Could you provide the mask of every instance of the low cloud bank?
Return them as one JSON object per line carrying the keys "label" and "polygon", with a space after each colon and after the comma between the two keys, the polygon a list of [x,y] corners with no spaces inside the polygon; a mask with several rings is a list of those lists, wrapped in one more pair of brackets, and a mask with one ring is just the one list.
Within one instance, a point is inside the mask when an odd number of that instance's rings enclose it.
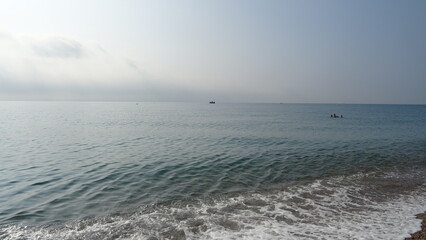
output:
{"label": "low cloud bank", "polygon": [[109,99],[110,95],[125,96],[129,94],[135,95],[145,87],[152,88],[152,81],[147,80],[137,63],[125,57],[108,50],[96,43],[90,43],[61,36],[50,36],[37,38],[30,36],[19,36],[4,32],[0,32],[0,86],[0,95],[1,99],[16,98],[69,98],[74,99],[95,97]]}

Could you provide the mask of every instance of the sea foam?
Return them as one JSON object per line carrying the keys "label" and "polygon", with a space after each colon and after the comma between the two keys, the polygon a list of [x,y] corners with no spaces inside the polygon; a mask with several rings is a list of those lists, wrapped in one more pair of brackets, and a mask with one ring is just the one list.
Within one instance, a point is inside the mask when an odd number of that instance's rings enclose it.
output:
{"label": "sea foam", "polygon": [[[1,227],[0,237],[7,239],[161,239],[403,239],[419,229],[420,221],[413,216],[426,210],[426,185],[422,184],[408,194],[404,192],[394,193],[385,197],[374,195],[381,192],[372,190],[378,186],[366,185],[365,175],[360,174],[346,177],[333,177],[285,186],[275,189],[259,192],[248,192],[232,193],[144,206],[126,213],[81,219],[62,224],[33,227],[10,225]],[[389,175],[380,177],[386,179]]]}

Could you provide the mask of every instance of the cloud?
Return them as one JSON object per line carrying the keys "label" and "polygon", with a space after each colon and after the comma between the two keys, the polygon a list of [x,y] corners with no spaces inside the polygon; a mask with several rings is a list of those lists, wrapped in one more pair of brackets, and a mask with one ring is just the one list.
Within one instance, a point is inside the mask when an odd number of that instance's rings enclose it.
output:
{"label": "cloud", "polygon": [[87,57],[88,53],[81,43],[75,40],[57,37],[55,37],[44,41],[33,43],[31,47],[35,54],[41,57],[58,58],[68,59],[69,58],[80,58]]}
{"label": "cloud", "polygon": [[0,31],[0,81],[1,87],[0,92],[3,96],[13,94],[71,94],[77,97],[81,93],[99,95],[102,91],[106,93],[117,92],[116,89],[121,89],[121,94],[125,95],[125,89],[134,89],[136,85],[142,87],[145,83],[144,76],[138,63],[95,42],[87,42],[62,36],[35,37],[31,36],[20,36]]}
{"label": "cloud", "polygon": [[26,35],[22,36],[0,31],[0,100],[63,100],[138,101],[187,101],[205,98],[205,94],[197,92],[179,84],[170,82],[148,74],[138,62],[96,42],[89,42],[62,36],[47,36],[39,37]]}
{"label": "cloud", "polygon": [[129,66],[133,68],[138,70],[139,69],[136,63],[129,59],[125,59],[125,61],[127,64]]}
{"label": "cloud", "polygon": [[[239,71],[231,69],[232,65],[227,69],[204,66],[195,64],[185,68],[184,74],[168,74],[170,69],[182,69],[181,65],[175,66],[165,63],[166,59],[158,62],[161,67],[159,72],[149,64],[149,58],[142,60],[149,65],[144,67],[136,60],[122,54],[97,42],[90,42],[75,38],[63,36],[47,36],[19,35],[0,31],[0,100],[97,100],[162,101],[209,101],[213,99],[224,101],[252,101],[261,100],[259,92],[264,93],[267,89],[252,86],[251,82],[247,80],[250,76],[250,71]],[[245,79],[245,83],[241,84],[239,77]],[[238,71],[239,75],[229,75],[229,72],[234,73]],[[156,75],[150,74],[153,68]],[[177,61],[170,61],[174,63],[180,63]]]}
{"label": "cloud", "polygon": [[0,32],[0,40],[9,40],[13,39],[11,35],[7,33],[4,32]]}

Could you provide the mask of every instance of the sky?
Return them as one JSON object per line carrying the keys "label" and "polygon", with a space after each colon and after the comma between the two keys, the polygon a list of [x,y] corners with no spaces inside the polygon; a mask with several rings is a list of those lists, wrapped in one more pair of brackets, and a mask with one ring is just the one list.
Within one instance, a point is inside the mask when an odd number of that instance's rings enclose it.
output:
{"label": "sky", "polygon": [[338,0],[278,0],[253,1],[249,0],[178,0],[174,1],[114,0],[40,0],[36,1],[2,0],[0,4],[0,100],[65,100],[88,101],[183,101],[250,102],[426,104],[426,1],[360,0],[356,1]]}

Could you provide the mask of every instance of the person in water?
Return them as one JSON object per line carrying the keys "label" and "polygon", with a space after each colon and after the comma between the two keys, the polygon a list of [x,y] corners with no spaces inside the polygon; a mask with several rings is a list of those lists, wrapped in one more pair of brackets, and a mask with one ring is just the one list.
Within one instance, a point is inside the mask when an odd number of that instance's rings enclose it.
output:
{"label": "person in water", "polygon": [[335,114],[331,114],[330,117],[333,118],[343,118],[343,115],[340,115],[340,117],[334,113]]}

